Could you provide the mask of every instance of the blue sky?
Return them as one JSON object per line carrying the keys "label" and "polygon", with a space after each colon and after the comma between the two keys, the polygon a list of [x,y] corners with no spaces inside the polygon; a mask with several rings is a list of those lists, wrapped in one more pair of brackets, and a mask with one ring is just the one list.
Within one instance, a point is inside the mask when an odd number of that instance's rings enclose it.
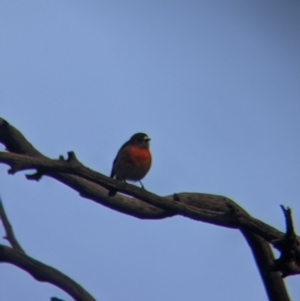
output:
{"label": "blue sky", "polygon": [[[284,221],[279,205],[283,204],[292,207],[296,228],[300,234],[300,145],[299,141],[300,127],[300,3],[296,1],[283,2],[279,1],[150,1],[3,1],[0,5],[0,108],[1,116],[18,128],[43,153],[54,159],[72,149],[86,166],[108,175],[118,148],[135,132],[145,131],[152,139],[153,166],[143,182],[147,189],[162,196],[178,192],[204,192],[228,196],[256,217],[284,231]],[[74,191],[47,177],[38,183],[27,181],[22,173],[8,177],[6,166],[0,165],[0,192],[19,241],[29,255],[62,271],[85,287],[98,300],[116,301],[125,300],[213,300],[268,300],[249,248],[239,232],[178,217],[159,221],[142,221],[113,211],[81,198]],[[52,295],[71,301],[65,293],[50,285],[39,283],[22,271],[10,265],[0,265],[1,300],[48,300]],[[300,276],[285,279],[292,300],[299,298]]]}

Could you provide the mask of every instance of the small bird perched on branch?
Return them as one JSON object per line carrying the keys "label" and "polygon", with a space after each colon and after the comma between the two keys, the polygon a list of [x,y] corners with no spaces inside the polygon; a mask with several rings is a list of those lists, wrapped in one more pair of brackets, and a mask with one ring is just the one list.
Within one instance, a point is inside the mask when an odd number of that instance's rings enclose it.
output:
{"label": "small bird perched on branch", "polygon": [[[145,176],[151,167],[151,163],[152,159],[151,154],[149,150],[149,144],[150,138],[144,133],[136,133],[121,147],[113,163],[112,169],[110,177],[119,180],[124,181],[128,180],[133,181],[139,181],[142,187],[144,187],[141,181]],[[113,196],[116,194],[116,190],[109,190],[109,196]]]}

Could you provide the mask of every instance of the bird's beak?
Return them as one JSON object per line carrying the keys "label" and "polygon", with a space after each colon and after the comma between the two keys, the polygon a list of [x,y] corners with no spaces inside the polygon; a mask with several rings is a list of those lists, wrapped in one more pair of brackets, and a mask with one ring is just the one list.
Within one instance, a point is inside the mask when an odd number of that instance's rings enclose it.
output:
{"label": "bird's beak", "polygon": [[146,142],[150,141],[151,139],[147,136],[145,136],[144,139]]}

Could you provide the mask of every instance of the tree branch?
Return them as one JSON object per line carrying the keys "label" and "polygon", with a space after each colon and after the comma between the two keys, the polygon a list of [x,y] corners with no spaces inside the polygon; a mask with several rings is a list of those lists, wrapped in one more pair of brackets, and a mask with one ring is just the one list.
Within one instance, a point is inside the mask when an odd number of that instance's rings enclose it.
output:
{"label": "tree branch", "polygon": [[6,235],[4,238],[8,241],[13,248],[18,251],[25,254],[25,252],[22,248],[20,244],[18,242],[14,234],[13,229],[7,217],[4,207],[1,197],[0,198],[0,218],[2,221],[4,229],[5,229]]}
{"label": "tree branch", "polygon": [[285,235],[281,238],[273,241],[273,245],[281,252],[280,258],[275,261],[274,268],[276,271],[280,271],[283,277],[291,275],[300,274],[300,239],[296,235],[294,229],[292,217],[292,210],[281,205],[282,210],[285,218],[286,224],[286,231]]}
{"label": "tree branch", "polygon": [[267,242],[257,235],[245,230],[241,231],[249,245],[251,249],[258,268],[268,296],[269,300],[284,301],[290,301],[290,299],[280,273],[274,270],[274,257],[272,251],[268,242]]}
{"label": "tree branch", "polygon": [[33,277],[37,280],[41,282],[47,282],[56,286],[64,291],[71,296],[77,301],[97,301],[78,284],[70,278],[65,275],[59,271],[32,258],[14,249],[0,244],[0,262],[10,263],[22,269],[27,272]]}
{"label": "tree branch", "polygon": [[[171,196],[163,197],[154,194],[133,185],[116,181],[86,167],[77,160],[74,153],[69,153],[69,157],[66,161],[61,158],[57,160],[52,160],[44,156],[31,145],[20,132],[10,125],[5,121],[0,119],[0,140],[10,152],[12,144],[16,153],[12,153],[0,152],[0,162],[8,164],[11,168],[10,173],[20,170],[31,169],[37,169],[39,176],[46,175],[56,179],[79,192],[81,196],[91,199],[103,205],[123,213],[131,215],[140,218],[155,219],[159,219],[176,215],[180,215],[188,217],[192,219],[230,228],[242,229],[246,229],[257,234],[270,242],[281,238],[284,234],[272,227],[254,218],[234,202],[227,197],[215,195],[199,193],[182,193]],[[134,197],[134,198],[119,194],[114,197],[109,197],[107,191],[113,188]],[[9,135],[4,133],[8,131]]]}
{"label": "tree branch", "polygon": [[6,237],[12,246],[12,248],[5,246],[0,244],[0,262],[10,263],[22,269],[27,272],[37,280],[43,282],[47,282],[54,285],[63,290],[71,296],[77,301],[96,301],[93,297],[78,284],[70,278],[65,275],[59,271],[36,260],[26,255],[24,251],[18,242],[13,232],[12,227],[9,221],[4,208],[1,198],[0,199],[0,217],[6,232]]}
{"label": "tree branch", "polygon": [[[254,218],[242,208],[227,197],[200,193],[183,193],[162,197],[132,185],[111,179],[86,167],[78,161],[74,153],[70,151],[66,160],[62,157],[56,160],[52,160],[44,156],[32,146],[20,132],[4,120],[0,118],[0,140],[11,153],[0,152],[0,161],[10,166],[9,173],[14,173],[18,171],[31,169],[36,170],[35,174],[27,175],[27,179],[38,180],[44,175],[54,178],[75,190],[82,196],[117,211],[142,219],[160,219],[177,215],[181,215],[195,220],[231,228],[240,229],[248,242],[252,250],[264,282],[270,301],[288,301],[289,299],[279,272],[269,270],[270,265],[274,260],[272,252],[265,241],[272,243],[280,240],[286,235],[276,229]],[[109,197],[108,192],[112,188],[128,195],[118,194],[114,197]],[[295,249],[296,256],[300,256],[300,250]],[[279,249],[278,244],[273,245]],[[296,236],[297,242],[300,238]],[[276,293],[277,288],[280,294]]]}

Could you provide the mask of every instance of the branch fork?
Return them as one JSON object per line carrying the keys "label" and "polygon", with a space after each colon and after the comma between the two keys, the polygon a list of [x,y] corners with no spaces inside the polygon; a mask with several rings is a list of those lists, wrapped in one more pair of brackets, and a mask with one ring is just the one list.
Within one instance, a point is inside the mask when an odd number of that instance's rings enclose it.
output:
{"label": "branch fork", "polygon": [[[176,193],[166,197],[159,196],[133,185],[115,180],[84,166],[77,158],[74,152],[68,152],[67,160],[62,156],[55,160],[49,159],[33,147],[20,132],[6,121],[0,118],[0,143],[4,144],[8,152],[0,152],[0,162],[10,166],[9,173],[13,174],[22,170],[36,170],[34,174],[25,175],[28,180],[40,180],[42,176],[47,176],[55,179],[75,190],[82,196],[117,211],[142,219],[160,219],[180,215],[196,220],[238,230],[243,234],[252,250],[266,288],[270,301],[290,301],[281,278],[291,275],[300,274],[300,238],[295,234],[292,223],[291,210],[282,206],[287,226],[286,234],[253,217],[236,203],[227,197],[202,193]],[[281,252],[280,258],[275,261],[271,250],[270,243]],[[124,194],[118,194],[113,197],[109,197],[107,192],[112,188]]]}

